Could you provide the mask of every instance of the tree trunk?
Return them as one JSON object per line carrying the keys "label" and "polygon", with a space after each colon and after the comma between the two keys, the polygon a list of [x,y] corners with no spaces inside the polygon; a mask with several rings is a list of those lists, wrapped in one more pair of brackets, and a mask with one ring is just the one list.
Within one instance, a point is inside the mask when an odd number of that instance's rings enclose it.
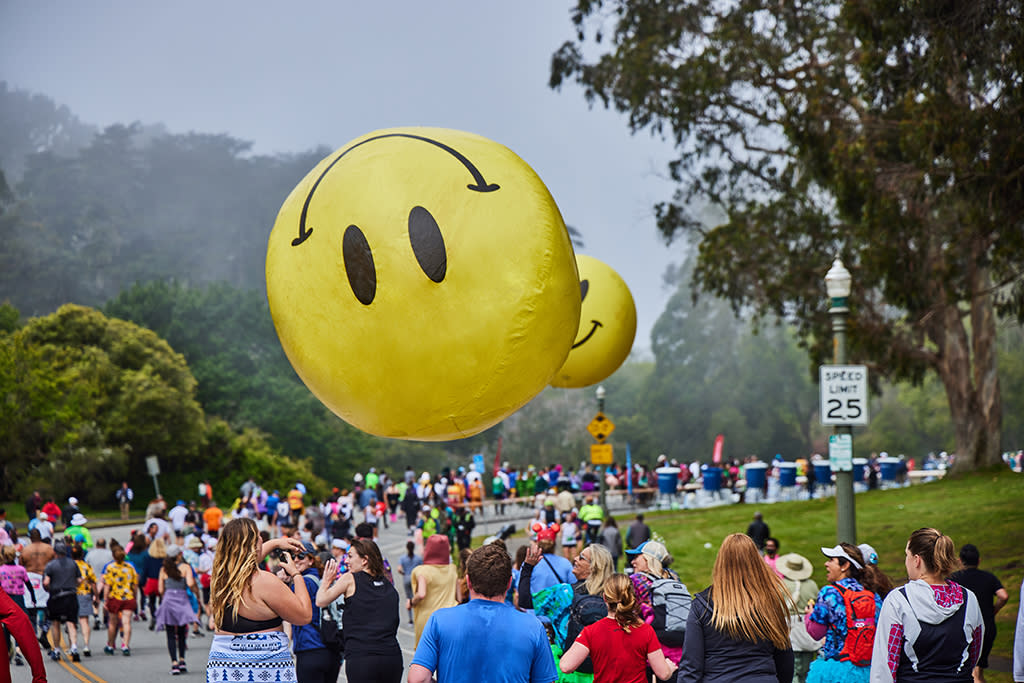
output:
{"label": "tree trunk", "polygon": [[1001,399],[997,366],[996,343],[996,323],[987,269],[976,274],[977,284],[973,291],[982,292],[970,302],[970,332],[965,326],[963,312],[955,305],[946,306],[929,329],[929,337],[938,347],[936,369],[945,387],[955,434],[956,445],[954,471],[967,471],[999,463],[1001,458]]}

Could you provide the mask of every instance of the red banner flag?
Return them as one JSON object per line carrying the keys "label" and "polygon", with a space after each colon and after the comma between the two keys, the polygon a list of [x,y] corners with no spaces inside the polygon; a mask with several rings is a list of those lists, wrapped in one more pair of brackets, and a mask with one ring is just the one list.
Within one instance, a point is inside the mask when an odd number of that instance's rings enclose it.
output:
{"label": "red banner flag", "polygon": [[493,476],[497,475],[500,469],[500,457],[502,445],[502,437],[499,437],[494,465],[493,470]]}
{"label": "red banner flag", "polygon": [[713,453],[713,463],[717,464],[721,463],[724,439],[724,435],[720,434],[715,438]]}

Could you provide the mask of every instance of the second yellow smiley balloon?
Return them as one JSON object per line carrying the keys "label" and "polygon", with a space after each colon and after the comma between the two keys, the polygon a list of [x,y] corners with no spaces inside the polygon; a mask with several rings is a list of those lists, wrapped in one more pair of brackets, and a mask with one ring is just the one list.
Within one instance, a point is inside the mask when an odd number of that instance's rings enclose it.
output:
{"label": "second yellow smiley balloon", "polygon": [[582,304],[578,333],[568,357],[551,382],[555,387],[576,388],[589,386],[605,379],[618,369],[628,356],[635,337],[637,318],[635,303],[628,287],[619,274],[606,264],[592,257],[580,254],[577,258]]}
{"label": "second yellow smiley balloon", "polygon": [[269,239],[266,265],[267,291],[273,320],[283,347],[297,373],[315,395],[343,419],[364,431],[381,436],[422,440],[445,440],[469,436],[496,424],[538,394],[563,363],[578,327],[580,306],[579,281],[569,236],[553,198],[535,172],[511,150],[479,135],[447,129],[399,128],[372,132],[350,142],[320,162],[285,199]]}

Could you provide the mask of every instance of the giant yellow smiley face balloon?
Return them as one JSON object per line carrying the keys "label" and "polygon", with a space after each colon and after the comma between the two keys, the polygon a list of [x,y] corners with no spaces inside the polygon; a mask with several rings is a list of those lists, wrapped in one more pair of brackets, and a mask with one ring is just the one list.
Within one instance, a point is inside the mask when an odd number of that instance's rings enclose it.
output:
{"label": "giant yellow smiley face balloon", "polygon": [[585,255],[577,255],[582,305],[578,333],[568,357],[551,383],[555,387],[576,388],[592,385],[610,376],[627,358],[634,340],[637,323],[636,307],[630,291],[621,277],[605,263]]}
{"label": "giant yellow smiley face balloon", "polygon": [[449,440],[473,435],[501,421],[540,392],[564,361],[578,326],[580,306],[579,281],[569,235],[553,198],[534,171],[509,149],[478,135],[447,129],[401,128],[373,132],[350,142],[320,162],[285,199],[269,239],[266,268],[268,298],[275,327],[290,362],[310,390],[337,415],[358,428],[375,435],[420,440]]}

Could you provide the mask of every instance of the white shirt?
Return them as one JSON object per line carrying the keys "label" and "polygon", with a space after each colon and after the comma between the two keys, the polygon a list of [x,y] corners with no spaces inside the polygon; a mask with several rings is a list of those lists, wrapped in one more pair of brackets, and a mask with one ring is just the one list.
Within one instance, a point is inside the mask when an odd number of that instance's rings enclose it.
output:
{"label": "white shirt", "polygon": [[173,528],[176,531],[180,530],[184,527],[185,519],[188,513],[188,509],[184,506],[176,505],[167,514]]}

